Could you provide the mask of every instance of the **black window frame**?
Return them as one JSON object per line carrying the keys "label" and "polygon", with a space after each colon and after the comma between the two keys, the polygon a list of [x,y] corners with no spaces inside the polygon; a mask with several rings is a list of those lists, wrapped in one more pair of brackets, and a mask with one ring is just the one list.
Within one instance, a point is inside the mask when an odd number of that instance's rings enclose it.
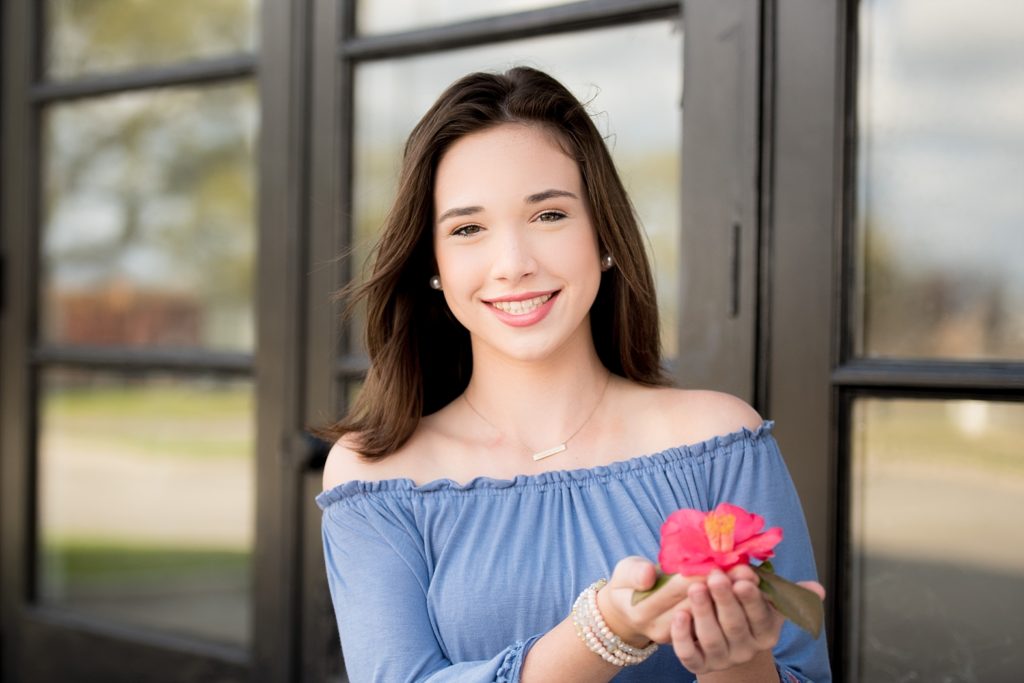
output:
{"label": "black window frame", "polygon": [[[2,600],[2,680],[66,680],[70,678],[115,680],[176,680],[185,669],[201,680],[262,680],[257,653],[289,663],[288,649],[275,646],[276,640],[287,644],[287,627],[277,625],[273,633],[261,634],[262,615],[273,607],[273,599],[256,600],[273,569],[259,557],[276,554],[281,534],[270,524],[259,524],[253,554],[255,631],[249,649],[119,624],[81,613],[35,603],[36,548],[36,445],[38,381],[44,367],[116,371],[127,376],[167,373],[188,377],[247,378],[258,395],[266,392],[266,380],[261,374],[265,349],[248,353],[201,350],[66,346],[41,343],[37,338],[41,171],[41,119],[47,106],[93,97],[179,86],[199,86],[246,81],[257,83],[261,113],[274,98],[267,92],[281,86],[259,71],[268,56],[297,38],[279,29],[292,19],[275,11],[277,3],[264,3],[259,15],[261,42],[253,51],[215,58],[187,59],[172,63],[54,81],[46,78],[42,68],[46,4],[27,0],[13,0],[3,4],[3,108],[1,148],[3,155],[2,193],[3,229],[0,233],[0,255],[7,266],[2,270],[2,373],[5,380],[0,388],[3,507],[0,514],[4,551],[0,561]],[[259,423],[258,450],[253,455],[260,483],[267,482],[278,463],[278,448],[266,433],[277,424]],[[253,215],[262,242],[267,222],[264,217],[282,198],[276,195],[261,197]],[[260,246],[257,267],[259,284],[283,270]],[[261,180],[266,174],[262,153],[254,173]],[[275,137],[261,127],[260,148]]]}

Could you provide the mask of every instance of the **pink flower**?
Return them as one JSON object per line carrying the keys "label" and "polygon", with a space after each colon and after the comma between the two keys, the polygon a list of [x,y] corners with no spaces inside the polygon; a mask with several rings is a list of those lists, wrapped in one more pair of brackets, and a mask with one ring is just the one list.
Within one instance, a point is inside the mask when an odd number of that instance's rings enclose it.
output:
{"label": "pink flower", "polygon": [[662,572],[689,575],[705,575],[716,567],[724,571],[741,564],[749,564],[751,559],[764,560],[774,556],[773,548],[782,540],[782,528],[775,527],[762,531],[765,522],[761,516],[748,512],[742,508],[728,503],[721,503],[711,512],[683,509],[672,513],[661,527],[661,546],[658,559]]}

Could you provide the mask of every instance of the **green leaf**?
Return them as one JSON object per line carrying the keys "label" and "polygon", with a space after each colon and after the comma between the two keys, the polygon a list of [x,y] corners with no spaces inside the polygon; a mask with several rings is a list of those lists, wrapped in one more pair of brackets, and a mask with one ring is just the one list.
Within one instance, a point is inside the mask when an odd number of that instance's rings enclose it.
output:
{"label": "green leaf", "polygon": [[816,593],[778,576],[769,568],[762,566],[752,567],[760,579],[759,589],[764,593],[767,600],[784,616],[816,638],[820,635],[824,615],[823,603]]}
{"label": "green leaf", "polygon": [[643,591],[634,591],[631,604],[635,605],[648,597],[668,582],[676,574],[669,574],[663,573],[659,570],[654,584],[650,589]]}

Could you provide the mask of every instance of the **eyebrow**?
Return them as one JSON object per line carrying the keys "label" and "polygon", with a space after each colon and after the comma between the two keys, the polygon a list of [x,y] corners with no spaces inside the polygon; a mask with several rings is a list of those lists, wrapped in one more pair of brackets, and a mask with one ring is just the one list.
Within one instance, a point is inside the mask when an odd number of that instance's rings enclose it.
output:
{"label": "eyebrow", "polygon": [[[565,190],[554,189],[550,189],[529,195],[524,200],[530,204],[534,204],[542,202],[555,197],[566,197],[578,199],[578,196],[572,192]],[[439,216],[436,222],[441,223],[450,218],[472,215],[483,211],[485,209],[481,206],[468,206],[466,207],[457,207],[446,210]]]}
{"label": "eyebrow", "polygon": [[450,218],[471,215],[483,211],[483,206],[469,206],[467,207],[458,207],[449,209],[441,214],[437,219],[437,223],[441,223]]}
{"label": "eyebrow", "polygon": [[526,196],[526,202],[532,204],[542,202],[549,199],[557,197],[567,197],[575,199],[578,199],[577,195],[569,191],[556,189],[549,189],[544,191]]}

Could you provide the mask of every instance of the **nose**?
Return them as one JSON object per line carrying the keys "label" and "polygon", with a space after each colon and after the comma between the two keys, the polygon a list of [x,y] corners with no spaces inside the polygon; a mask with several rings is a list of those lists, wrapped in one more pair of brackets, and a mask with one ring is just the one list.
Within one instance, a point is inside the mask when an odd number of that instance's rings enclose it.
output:
{"label": "nose", "polygon": [[528,237],[522,229],[510,228],[502,231],[502,239],[495,241],[495,250],[491,272],[493,278],[507,281],[513,285],[536,272],[538,265],[533,253]]}

